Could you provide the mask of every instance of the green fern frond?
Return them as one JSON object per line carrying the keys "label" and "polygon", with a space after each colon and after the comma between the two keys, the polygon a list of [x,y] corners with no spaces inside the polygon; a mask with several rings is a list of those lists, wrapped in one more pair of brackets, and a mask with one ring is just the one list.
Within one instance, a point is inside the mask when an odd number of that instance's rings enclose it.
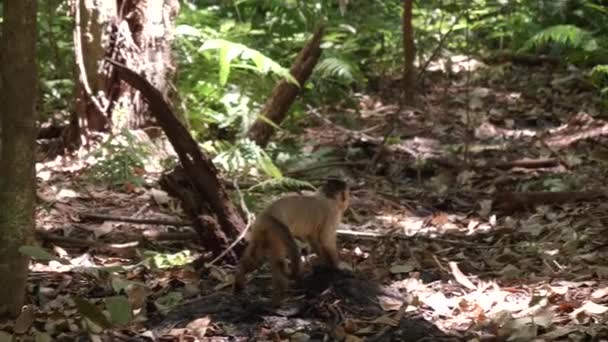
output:
{"label": "green fern frond", "polygon": [[592,51],[598,48],[598,42],[592,36],[591,32],[573,25],[556,25],[547,28],[537,33],[526,42],[522,48],[524,50],[528,50],[536,47],[553,43],[556,44],[577,49],[582,49],[586,51]]}
{"label": "green fern frond", "polygon": [[353,82],[359,80],[360,76],[360,71],[357,66],[353,63],[345,59],[336,57],[328,57],[321,61],[316,67],[316,71],[321,78],[334,78],[339,79],[346,82]]}

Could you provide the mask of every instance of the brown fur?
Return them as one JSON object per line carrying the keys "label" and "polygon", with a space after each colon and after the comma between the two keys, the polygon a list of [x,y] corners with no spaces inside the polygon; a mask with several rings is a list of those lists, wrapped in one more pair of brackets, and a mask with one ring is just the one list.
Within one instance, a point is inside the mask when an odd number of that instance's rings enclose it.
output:
{"label": "brown fur", "polygon": [[265,257],[270,260],[273,280],[273,303],[277,304],[281,301],[288,283],[286,272],[285,256],[291,259],[291,277],[300,278],[301,267],[299,250],[294,238],[308,242],[323,264],[336,268],[340,265],[336,243],[336,228],[342,218],[343,213],[349,205],[349,191],[346,183],[336,180],[329,180],[315,195],[296,195],[284,197],[274,202],[260,213],[252,228],[250,242],[239,262],[235,276],[234,289],[235,294],[241,292],[244,287],[246,274],[258,268]]}

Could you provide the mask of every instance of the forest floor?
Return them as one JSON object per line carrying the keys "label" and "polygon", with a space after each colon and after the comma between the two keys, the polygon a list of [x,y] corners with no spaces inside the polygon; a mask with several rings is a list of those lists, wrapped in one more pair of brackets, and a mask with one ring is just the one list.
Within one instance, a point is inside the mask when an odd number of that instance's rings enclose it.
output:
{"label": "forest floor", "polygon": [[[339,162],[305,173],[310,177],[338,172],[354,182],[352,202],[338,236],[344,268],[353,271],[331,272],[317,269],[291,291],[289,299],[277,310],[266,305],[270,288],[268,271],[258,272],[247,288],[247,296],[235,297],[230,294],[233,266],[217,263],[197,273],[186,262],[202,252],[177,203],[160,190],[155,182],[159,175],[149,171],[146,185],[119,191],[97,185],[82,175],[87,164],[83,159],[60,158],[38,164],[39,191],[38,228],[47,248],[69,263],[54,260],[33,262],[29,290],[31,306],[14,325],[5,325],[4,331],[51,337],[61,342],[94,337],[100,340],[198,340],[386,341],[485,340],[598,340],[608,338],[608,205],[603,196],[608,158],[608,120],[595,91],[577,71],[505,64],[479,67],[470,76],[426,74],[425,91],[415,107],[398,107],[398,82],[381,84],[376,94],[356,94],[357,110],[335,107],[314,109],[326,119],[314,118],[298,138],[309,151],[328,147]],[[136,221],[121,222],[123,216]],[[108,314],[99,318],[100,308]]]}

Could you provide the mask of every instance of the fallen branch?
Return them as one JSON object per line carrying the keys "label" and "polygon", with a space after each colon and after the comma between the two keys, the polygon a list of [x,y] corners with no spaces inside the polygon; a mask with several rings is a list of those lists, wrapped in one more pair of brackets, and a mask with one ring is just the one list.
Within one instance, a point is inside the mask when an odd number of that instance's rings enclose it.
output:
{"label": "fallen branch", "polygon": [[109,221],[124,222],[139,224],[162,225],[179,227],[186,226],[191,226],[193,225],[192,221],[167,220],[161,219],[144,219],[121,216],[108,215],[91,213],[82,213],[78,215],[83,218],[89,219]]}
{"label": "fallen branch", "polygon": [[138,239],[118,244],[101,242],[99,241],[63,236],[39,230],[35,233],[42,241],[53,243],[60,245],[67,245],[80,247],[95,248],[106,250],[115,250],[135,247],[145,242],[158,241],[189,241],[198,239],[198,235],[194,232],[179,232],[175,233],[161,232],[145,232]]}
{"label": "fallen branch", "polygon": [[563,134],[547,137],[544,141],[548,146],[557,147],[563,147],[568,146],[577,141],[596,137],[608,135],[608,123],[598,127],[583,129],[585,130],[569,134]]}

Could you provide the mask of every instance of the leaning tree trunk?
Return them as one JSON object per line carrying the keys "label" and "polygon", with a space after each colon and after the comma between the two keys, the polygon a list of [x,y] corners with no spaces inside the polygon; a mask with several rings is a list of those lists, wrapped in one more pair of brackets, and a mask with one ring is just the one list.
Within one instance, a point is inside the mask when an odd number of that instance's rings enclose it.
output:
{"label": "leaning tree trunk", "polygon": [[[271,97],[268,99],[260,113],[273,122],[278,125],[284,120],[291,105],[294,101],[299,92],[299,87],[285,80],[281,80],[274,88]],[[290,70],[291,75],[297,80],[301,88],[308,79],[317,63],[322,51],[320,45],[325,30],[322,24],[315,31],[312,38],[302,49],[299,53]],[[265,147],[274,131],[274,128],[265,121],[261,119],[257,119],[248,131],[248,137],[254,141],[260,146]]]}
{"label": "leaning tree trunk", "polygon": [[32,242],[35,225],[35,189],[36,185],[34,164],[35,156],[35,139],[37,134],[35,109],[37,89],[36,38],[36,20],[37,0],[3,0],[3,30],[0,45],[0,109],[1,143],[0,162],[0,272],[2,279],[2,288],[0,292],[0,316],[15,316],[19,313],[24,300],[29,261],[27,257],[19,253],[19,247]]}
{"label": "leaning tree trunk", "polygon": [[[231,202],[226,190],[218,178],[218,171],[208,156],[202,152],[186,128],[176,117],[168,103],[164,100],[162,94],[145,78],[121,64],[111,60],[118,73],[119,77],[133,87],[139,90],[171,143],[181,162],[181,167],[168,176],[163,177],[161,184],[173,195],[182,199],[182,205],[191,218],[204,246],[216,255],[229,246],[230,240],[234,240],[243,232],[245,225],[241,216]],[[233,251],[226,254],[227,260],[236,261],[236,255],[241,249],[242,244]]]}
{"label": "leaning tree trunk", "polygon": [[106,57],[116,60],[145,75],[164,96],[168,95],[170,82],[175,73],[175,66],[171,55],[172,35],[175,19],[179,10],[179,0],[107,0],[103,1],[75,0],[74,12],[74,41],[78,79],[76,91],[77,99],[72,125],[81,133],[111,129],[118,131],[123,128],[140,128],[149,124],[151,118],[146,104],[137,90],[122,82],[104,61]]}

